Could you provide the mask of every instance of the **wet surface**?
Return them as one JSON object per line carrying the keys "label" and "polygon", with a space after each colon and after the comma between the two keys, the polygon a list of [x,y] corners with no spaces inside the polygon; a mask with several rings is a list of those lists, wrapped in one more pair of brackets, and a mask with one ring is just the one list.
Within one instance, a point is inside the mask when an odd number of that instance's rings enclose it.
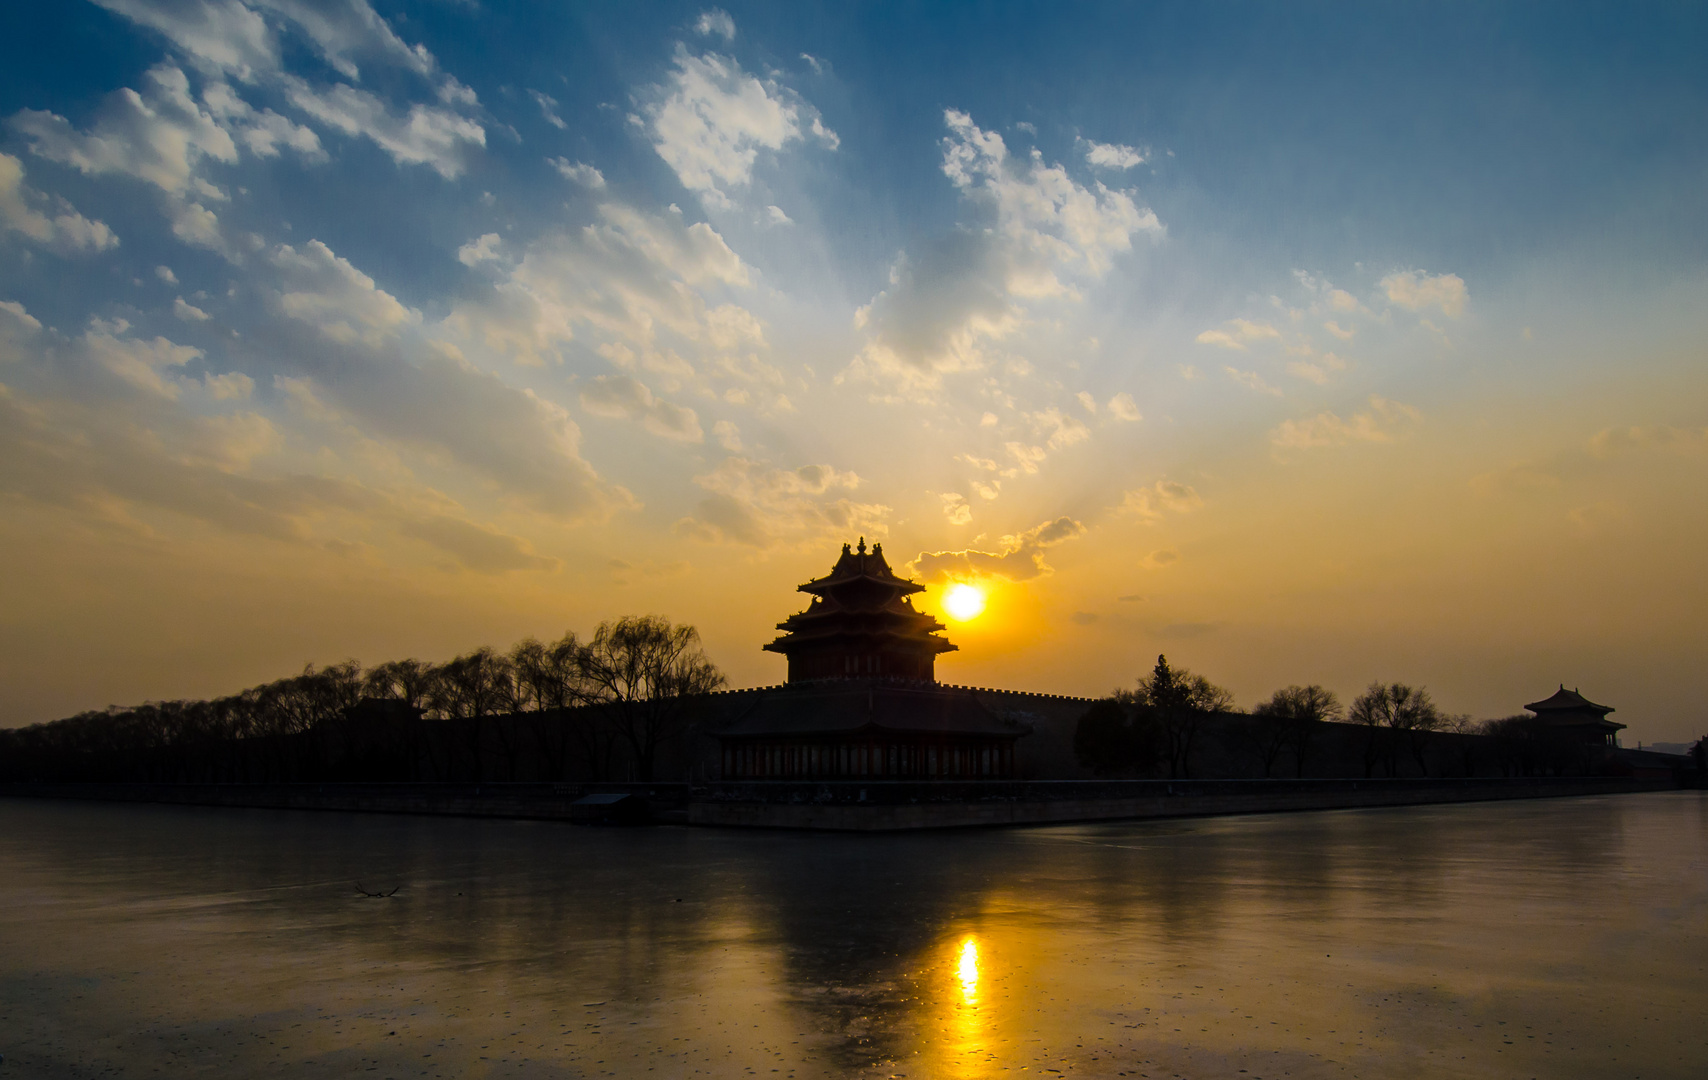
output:
{"label": "wet surface", "polygon": [[559,824],[0,800],[0,1076],[759,1077],[1201,1076],[1206,1077],[1702,1077],[1708,1049],[1708,793],[1687,792],[1498,804],[889,836],[586,828]]}

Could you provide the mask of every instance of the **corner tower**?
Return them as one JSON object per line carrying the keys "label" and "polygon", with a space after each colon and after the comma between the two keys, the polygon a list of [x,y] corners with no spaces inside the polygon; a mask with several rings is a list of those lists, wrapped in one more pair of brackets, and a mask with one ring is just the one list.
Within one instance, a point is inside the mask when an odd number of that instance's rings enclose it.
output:
{"label": "corner tower", "polygon": [[862,537],[857,550],[844,543],[840,557],[828,575],[801,585],[797,589],[814,597],[808,608],[776,626],[785,633],[762,648],[787,656],[789,683],[829,679],[884,677],[933,683],[935,655],[958,648],[937,634],[946,628],[931,616],[914,610],[909,597],[925,587],[892,573],[878,543],[868,552]]}

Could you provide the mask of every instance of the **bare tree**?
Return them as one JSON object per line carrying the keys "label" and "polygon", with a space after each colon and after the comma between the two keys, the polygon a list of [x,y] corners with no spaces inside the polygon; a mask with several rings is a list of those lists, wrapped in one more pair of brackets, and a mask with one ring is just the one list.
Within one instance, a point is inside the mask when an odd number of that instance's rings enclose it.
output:
{"label": "bare tree", "polygon": [[1212,713],[1231,711],[1234,699],[1230,692],[1187,670],[1170,668],[1164,655],[1159,655],[1152,673],[1139,679],[1136,691],[1116,691],[1116,700],[1150,709],[1161,728],[1168,756],[1171,778],[1189,778],[1194,744],[1204,718]]}
{"label": "bare tree", "polygon": [[636,780],[651,781],[660,744],[686,727],[691,701],[724,685],[726,679],[703,653],[697,630],[690,626],[674,626],[661,616],[632,616],[599,625],[591,642],[579,652],[579,669],[589,695],[630,748]]}
{"label": "bare tree", "polygon": [[434,708],[449,720],[459,732],[469,756],[471,779],[484,779],[484,753],[492,717],[510,708],[514,693],[513,673],[508,660],[489,647],[483,647],[445,663],[436,669],[431,698]]}
{"label": "bare tree", "polygon": [[1291,749],[1294,758],[1295,776],[1302,777],[1309,748],[1320,731],[1320,725],[1341,715],[1341,706],[1332,692],[1316,684],[1305,686],[1292,685],[1275,692],[1270,700],[1253,709],[1250,739],[1268,778],[1282,751]]}
{"label": "bare tree", "polygon": [[1372,776],[1377,762],[1385,763],[1389,777],[1398,774],[1398,755],[1402,742],[1411,753],[1423,774],[1428,776],[1426,753],[1430,733],[1441,727],[1442,717],[1425,690],[1398,683],[1384,684],[1373,683],[1354,701],[1349,714],[1349,719],[1366,727],[1365,762],[1366,776]]}

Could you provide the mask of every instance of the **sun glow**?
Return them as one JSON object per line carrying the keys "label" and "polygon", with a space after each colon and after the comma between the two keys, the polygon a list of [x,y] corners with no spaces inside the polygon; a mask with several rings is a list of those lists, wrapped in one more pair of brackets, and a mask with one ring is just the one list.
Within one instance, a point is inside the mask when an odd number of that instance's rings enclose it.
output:
{"label": "sun glow", "polygon": [[964,941],[961,949],[957,973],[961,984],[964,997],[970,1002],[976,999],[979,976],[977,942],[970,937]]}
{"label": "sun glow", "polygon": [[962,583],[952,586],[944,595],[942,602],[944,608],[951,617],[961,621],[972,620],[984,611],[986,602],[984,592],[974,586]]}

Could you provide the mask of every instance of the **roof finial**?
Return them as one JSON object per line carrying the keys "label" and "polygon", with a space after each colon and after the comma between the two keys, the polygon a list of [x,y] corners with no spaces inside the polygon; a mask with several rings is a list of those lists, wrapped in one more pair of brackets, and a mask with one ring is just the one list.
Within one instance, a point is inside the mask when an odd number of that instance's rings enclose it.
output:
{"label": "roof finial", "polygon": [[842,546],[842,555],[846,557],[851,554],[851,545],[844,543]]}
{"label": "roof finial", "polygon": [[863,536],[860,536],[859,542],[857,550],[860,555],[864,555],[866,551],[866,544]]}
{"label": "roof finial", "polygon": [[874,556],[882,557],[881,541],[873,544],[872,552]]}

